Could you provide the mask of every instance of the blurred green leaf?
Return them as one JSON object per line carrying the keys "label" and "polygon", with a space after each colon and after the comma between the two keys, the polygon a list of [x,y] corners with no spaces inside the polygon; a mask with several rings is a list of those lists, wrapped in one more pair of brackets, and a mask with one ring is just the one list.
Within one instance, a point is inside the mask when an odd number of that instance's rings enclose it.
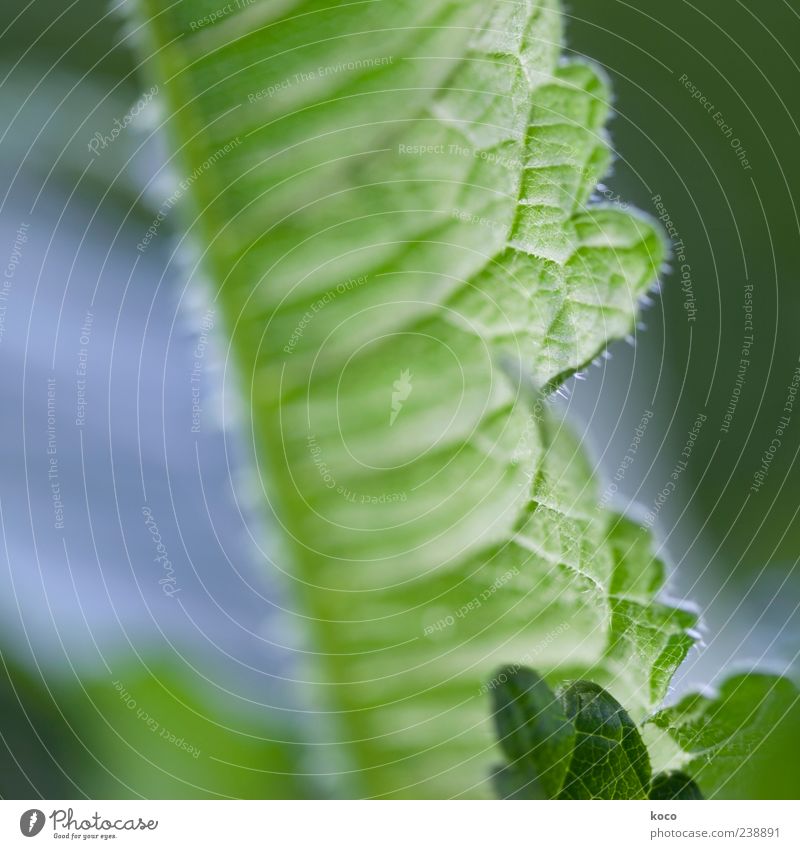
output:
{"label": "blurred green leaf", "polygon": [[524,667],[519,669],[511,668],[500,670],[495,677],[496,684],[492,692],[493,712],[499,743],[510,763],[509,768],[516,774],[525,777],[521,787],[508,784],[513,774],[505,771],[498,777],[502,798],[518,794],[525,785],[531,784],[526,798],[555,798],[563,787],[575,743],[575,728],[565,715],[563,707],[547,684],[533,671]]}
{"label": "blurred green leaf", "polygon": [[120,664],[110,678],[73,681],[48,676],[46,684],[7,660],[0,671],[0,710],[3,728],[0,749],[0,795],[4,798],[301,798],[319,793],[311,779],[298,774],[298,763],[306,757],[304,747],[293,742],[292,728],[276,726],[274,716],[263,715],[253,718],[234,714],[214,693],[195,682],[188,684],[173,667],[144,670],[137,664]]}

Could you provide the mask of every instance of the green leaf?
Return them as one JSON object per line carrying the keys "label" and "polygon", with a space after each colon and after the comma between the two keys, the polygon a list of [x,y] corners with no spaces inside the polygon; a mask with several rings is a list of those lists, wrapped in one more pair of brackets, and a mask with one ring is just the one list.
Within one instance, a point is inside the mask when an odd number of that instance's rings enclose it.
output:
{"label": "green leaf", "polygon": [[[494,685],[492,692],[493,712],[499,742],[510,763],[507,769],[496,776],[502,797],[518,796],[522,788],[530,785],[526,798],[555,798],[563,787],[575,741],[575,728],[565,715],[563,707],[547,684],[533,670],[512,668],[500,669],[493,679]],[[509,768],[526,779],[515,786],[508,783],[514,780]]]}
{"label": "green leaf", "polygon": [[695,782],[683,772],[676,771],[655,774],[651,785],[649,799],[654,800],[698,800],[704,798]]}
{"label": "green leaf", "polygon": [[800,799],[800,775],[793,762],[787,763],[788,754],[795,751],[800,730],[800,694],[796,686],[787,679],[765,674],[751,673],[728,678],[714,697],[698,694],[687,696],[674,706],[661,711],[652,719],[652,726],[662,730],[672,745],[662,749],[663,740],[654,737],[652,748],[666,750],[668,765],[677,765],[698,784],[707,798],[740,799]]}
{"label": "green leaf", "polygon": [[637,300],[653,282],[665,253],[661,237],[648,220],[591,202],[591,193],[610,160],[605,130],[610,94],[601,73],[584,62],[560,63],[562,17],[556,0],[478,3],[461,0],[405,0],[348,4],[262,0],[198,30],[190,26],[212,8],[206,0],[171,4],[136,0],[134,25],[141,26],[144,62],[163,99],[165,128],[172,140],[177,198],[227,328],[246,397],[266,502],[284,543],[274,566],[289,577],[294,603],[290,617],[306,626],[315,661],[304,673],[320,713],[319,771],[341,774],[346,795],[421,796],[484,795],[493,740],[481,685],[500,664],[534,662],[551,679],[590,677],[606,686],[640,719],[659,705],[672,672],[688,650],[691,615],[655,601],[664,569],[650,554],[648,535],[598,507],[596,485],[576,439],[547,409],[547,394],[634,325]]}
{"label": "green leaf", "polygon": [[578,681],[566,688],[561,696],[567,716],[572,720],[578,735],[561,799],[640,799],[647,798],[650,785],[651,771],[648,753],[635,724],[623,707],[601,687],[589,681]]}
{"label": "green leaf", "polygon": [[293,729],[277,714],[259,718],[231,712],[229,704],[221,705],[215,686],[184,677],[181,672],[166,665],[143,667],[140,658],[114,658],[114,671],[106,676],[74,678],[49,675],[46,682],[13,663],[9,657],[0,655],[0,712],[5,730],[0,737],[0,797],[5,798],[204,798],[303,798],[316,790],[294,774],[307,748],[292,738]]}
{"label": "green leaf", "polygon": [[510,667],[499,671],[490,683],[498,740],[509,762],[492,773],[496,794],[503,799],[596,799],[693,798],[698,791],[691,779],[679,773],[659,774],[652,784],[649,755],[637,727],[627,712],[608,692],[594,682],[578,681],[563,688],[558,698],[537,674],[528,668]]}

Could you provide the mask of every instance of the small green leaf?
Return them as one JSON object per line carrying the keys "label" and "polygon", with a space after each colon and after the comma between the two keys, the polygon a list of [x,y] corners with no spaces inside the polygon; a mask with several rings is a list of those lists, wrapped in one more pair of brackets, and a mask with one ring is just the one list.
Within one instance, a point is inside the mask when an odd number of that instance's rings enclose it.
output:
{"label": "small green leaf", "polygon": [[704,798],[697,784],[685,773],[678,771],[660,773],[654,776],[650,791],[650,800],[698,800]]}
{"label": "small green leaf", "polygon": [[511,763],[509,768],[495,773],[495,784],[503,798],[555,798],[563,786],[575,742],[575,729],[564,714],[564,709],[548,685],[533,671],[527,668],[511,667],[499,671],[494,680],[496,684],[492,693],[495,723],[500,744]]}
{"label": "small green leaf", "polygon": [[567,715],[574,723],[577,733],[576,744],[561,799],[644,799],[648,797],[651,774],[648,753],[636,726],[623,707],[600,686],[589,681],[578,681],[569,686],[560,696]]}
{"label": "small green leaf", "polygon": [[673,757],[685,772],[696,781],[708,798],[747,799],[800,799],[800,773],[787,765],[787,760],[796,750],[800,727],[800,692],[791,680],[771,675],[751,673],[732,677],[724,682],[716,696],[693,694],[684,698],[676,705],[661,711],[652,718],[651,724],[664,731],[681,752]]}
{"label": "small green leaf", "polygon": [[[500,744],[510,763],[494,770],[493,783],[498,797],[506,799],[560,798],[565,799],[647,799],[651,790],[651,769],[648,753],[635,724],[623,707],[599,685],[588,681],[577,681],[562,690],[558,698],[533,670],[514,666],[501,670],[492,681],[494,717]],[[658,776],[651,792],[661,794],[652,798],[699,798],[699,790],[688,776],[672,773]]]}

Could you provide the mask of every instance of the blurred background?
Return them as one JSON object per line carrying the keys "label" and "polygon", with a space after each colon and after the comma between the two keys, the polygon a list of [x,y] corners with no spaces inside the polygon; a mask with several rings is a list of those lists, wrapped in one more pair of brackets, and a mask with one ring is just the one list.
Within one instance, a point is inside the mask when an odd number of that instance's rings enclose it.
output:
{"label": "blurred background", "polygon": [[[302,779],[302,697],[291,655],[299,644],[280,619],[281,585],[269,567],[269,538],[248,473],[250,454],[236,409],[234,377],[224,370],[225,346],[180,244],[179,222],[168,216],[144,253],[136,248],[171,188],[160,171],[166,156],[157,139],[145,141],[155,105],[143,103],[134,121],[125,120],[145,92],[121,17],[106,0],[7,0],[0,38],[0,392],[0,767],[0,797],[301,797],[319,792]],[[776,432],[800,354],[799,223],[792,187],[800,184],[798,151],[800,1],[714,0],[674,3],[573,0],[567,3],[568,50],[596,61],[614,81],[616,114],[610,129],[619,159],[597,197],[662,217],[671,234],[674,256],[633,339],[615,344],[610,355],[573,382],[563,404],[592,449],[611,503],[652,520],[658,544],[671,569],[670,595],[694,602],[703,613],[703,642],[683,665],[672,695],[713,684],[729,671],[758,667],[797,672],[800,424],[792,416],[760,488],[750,488]],[[666,498],[665,487],[691,437],[692,454]],[[742,370],[740,350],[751,334],[750,364]]]}

